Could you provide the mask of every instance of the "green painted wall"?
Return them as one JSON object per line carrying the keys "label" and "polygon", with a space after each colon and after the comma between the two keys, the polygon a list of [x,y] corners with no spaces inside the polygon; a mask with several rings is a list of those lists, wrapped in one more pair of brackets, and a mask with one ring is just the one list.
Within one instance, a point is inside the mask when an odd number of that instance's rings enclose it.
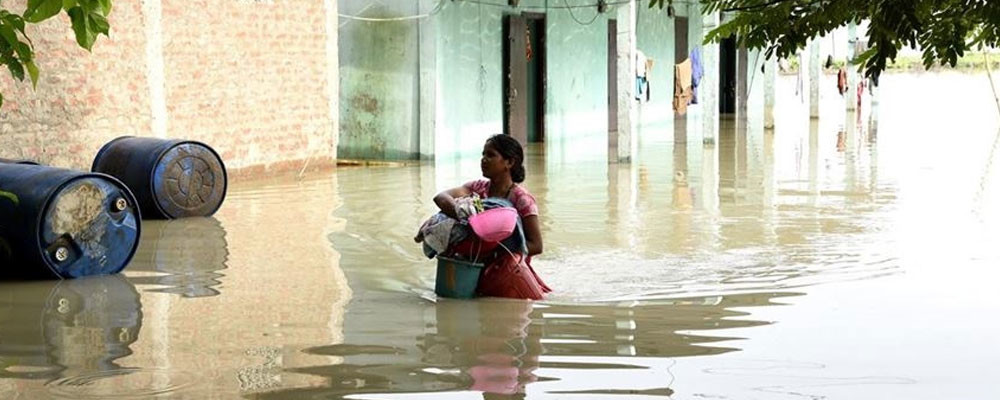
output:
{"label": "green painted wall", "polygon": [[502,16],[506,8],[466,2],[448,2],[436,16],[437,30],[436,42],[438,70],[435,153],[436,157],[446,159],[464,155],[474,157],[479,154],[487,136],[503,132],[502,111]]}
{"label": "green painted wall", "polygon": [[[438,9],[433,1],[393,0],[340,0],[340,13],[370,17],[399,17],[434,12],[430,17],[412,21],[387,23],[340,20],[341,110],[341,132],[339,150],[340,158],[391,159],[418,158],[424,136],[423,152],[433,151],[434,158],[478,157],[486,137],[503,131],[503,15],[527,12],[546,13],[545,143],[546,157],[556,163],[601,159],[607,157],[607,33],[609,20],[618,14],[614,5],[602,15],[593,7],[566,9],[565,5],[592,6],[593,0],[523,0],[517,9],[471,2],[445,0]],[[653,74],[653,102],[643,104],[640,127],[672,124],[673,52],[673,21],[660,10],[651,10],[641,4],[639,8],[638,47],[657,61]],[[691,18],[691,45],[701,43],[700,18]],[[687,6],[678,6],[678,14],[687,14]],[[421,59],[424,63],[423,80],[419,76]],[[432,108],[420,101],[434,101]],[[427,69],[429,59],[436,65]]]}
{"label": "green painted wall", "polygon": [[[340,133],[338,145],[338,157],[342,159],[365,159],[394,160],[417,158],[419,149],[418,132],[419,126],[418,98],[419,92],[418,67],[418,26],[416,21],[387,22],[370,22],[341,18],[339,22],[340,86]],[[363,0],[340,0],[338,6],[341,14],[371,18],[389,18],[414,15],[418,10],[413,0],[385,0],[378,2]]]}
{"label": "green painted wall", "polygon": [[640,135],[648,133],[656,135],[667,135],[672,128],[674,111],[672,105],[674,89],[674,71],[675,49],[674,32],[675,26],[673,18],[667,15],[667,9],[653,8],[642,6],[638,8],[637,29],[637,49],[641,51],[649,58],[654,60],[654,65],[652,70],[648,72],[648,78],[650,85],[650,102],[640,102],[639,113],[640,122],[638,127]]}
{"label": "green painted wall", "polygon": [[[553,164],[607,158],[608,103],[607,96],[608,75],[607,54],[608,18],[615,15],[613,8],[603,14],[597,14],[594,7],[570,9],[549,9],[547,13],[547,60],[546,150],[548,158]],[[593,0],[567,0],[549,3],[561,6],[593,5]]]}

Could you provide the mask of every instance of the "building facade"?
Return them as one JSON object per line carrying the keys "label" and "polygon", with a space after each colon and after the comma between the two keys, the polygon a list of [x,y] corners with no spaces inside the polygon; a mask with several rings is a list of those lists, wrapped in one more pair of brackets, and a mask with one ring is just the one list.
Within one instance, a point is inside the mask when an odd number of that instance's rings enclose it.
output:
{"label": "building facade", "polygon": [[[611,162],[629,162],[644,133],[672,135],[678,126],[703,133],[704,140],[713,140],[719,113],[732,112],[734,102],[725,95],[738,90],[743,110],[754,101],[752,86],[763,86],[765,79],[752,77],[764,61],[727,43],[703,44],[705,34],[719,23],[719,14],[703,15],[696,2],[676,2],[670,9],[649,8],[645,1],[551,0],[327,0],[286,6],[282,0],[235,1],[230,2],[153,0],[117,3],[111,17],[111,38],[101,37],[91,54],[76,46],[68,22],[59,17],[29,28],[42,74],[37,90],[0,73],[0,87],[7,100],[0,111],[0,158],[30,159],[54,166],[88,169],[97,150],[106,142],[123,135],[201,140],[218,150],[234,177],[331,165],[338,160],[441,160],[478,154],[487,136],[507,132],[526,143],[539,142],[552,162],[605,158]],[[674,107],[675,66],[695,53],[701,61],[703,76],[696,90],[698,101],[681,114]],[[637,68],[646,72],[646,84],[637,84]]]}

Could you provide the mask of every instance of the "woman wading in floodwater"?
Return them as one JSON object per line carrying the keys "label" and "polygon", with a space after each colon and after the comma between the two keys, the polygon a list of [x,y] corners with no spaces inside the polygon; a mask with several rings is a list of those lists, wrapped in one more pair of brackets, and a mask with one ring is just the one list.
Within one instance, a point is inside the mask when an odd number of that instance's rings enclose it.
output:
{"label": "woman wading in floodwater", "polygon": [[543,252],[543,246],[537,205],[534,197],[520,183],[524,181],[525,175],[523,148],[517,140],[507,135],[497,134],[489,138],[484,145],[481,162],[482,175],[486,178],[467,182],[462,186],[443,191],[434,197],[434,201],[443,213],[452,218],[458,218],[456,199],[475,194],[484,199],[499,198],[508,201],[517,212],[522,224],[526,253],[485,241],[474,235],[452,246],[451,252],[462,254],[486,253],[486,266],[480,278],[477,290],[477,295],[539,300],[551,290],[534,271],[531,265],[531,257]]}

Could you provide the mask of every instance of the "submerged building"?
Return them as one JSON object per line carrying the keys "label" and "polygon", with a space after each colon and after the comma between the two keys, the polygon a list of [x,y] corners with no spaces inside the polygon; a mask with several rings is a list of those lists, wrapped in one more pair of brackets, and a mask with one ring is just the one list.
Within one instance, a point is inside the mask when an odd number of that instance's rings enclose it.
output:
{"label": "submerged building", "polygon": [[[708,141],[714,140],[719,117],[762,104],[764,79],[758,77],[763,58],[755,52],[737,49],[734,40],[705,44],[704,37],[724,16],[702,13],[697,1],[677,1],[661,10],[641,0],[328,0],[289,7],[276,1],[238,1],[203,8],[172,0],[118,4],[110,17],[111,37],[101,37],[90,55],[71,40],[67,23],[57,18],[29,28],[42,76],[36,89],[0,75],[6,101],[0,111],[0,157],[30,159],[54,166],[88,169],[96,151],[109,140],[124,135],[201,140],[218,150],[234,177],[331,165],[340,160],[444,160],[478,153],[485,138],[500,131],[537,146],[556,162],[602,158],[614,163],[631,160],[643,132],[693,132]],[[697,81],[683,105],[675,101],[677,73]],[[686,61],[692,61],[690,74],[675,68]]]}

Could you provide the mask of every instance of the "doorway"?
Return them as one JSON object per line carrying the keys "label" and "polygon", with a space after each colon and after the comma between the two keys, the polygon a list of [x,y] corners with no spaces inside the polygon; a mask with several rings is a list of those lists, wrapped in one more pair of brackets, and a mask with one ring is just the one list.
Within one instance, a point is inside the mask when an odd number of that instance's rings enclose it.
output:
{"label": "doorway", "polygon": [[719,75],[719,94],[720,92],[719,110],[720,114],[735,114],[736,110],[737,94],[737,51],[736,40],[734,36],[731,36],[722,40],[720,44]]}
{"label": "doorway", "polygon": [[534,142],[541,142],[545,140],[545,104],[546,72],[545,15],[541,13],[523,13],[519,15],[505,15],[503,52],[504,64],[503,100],[504,114],[504,132],[512,136],[523,144]]}
{"label": "doorway", "polygon": [[617,21],[613,19],[608,21],[608,27],[607,52],[608,58],[607,62],[608,70],[607,80],[608,84],[607,94],[608,112],[608,158],[609,162],[617,160],[618,154],[618,84],[617,86],[618,73],[617,62],[618,64],[617,34]]}

